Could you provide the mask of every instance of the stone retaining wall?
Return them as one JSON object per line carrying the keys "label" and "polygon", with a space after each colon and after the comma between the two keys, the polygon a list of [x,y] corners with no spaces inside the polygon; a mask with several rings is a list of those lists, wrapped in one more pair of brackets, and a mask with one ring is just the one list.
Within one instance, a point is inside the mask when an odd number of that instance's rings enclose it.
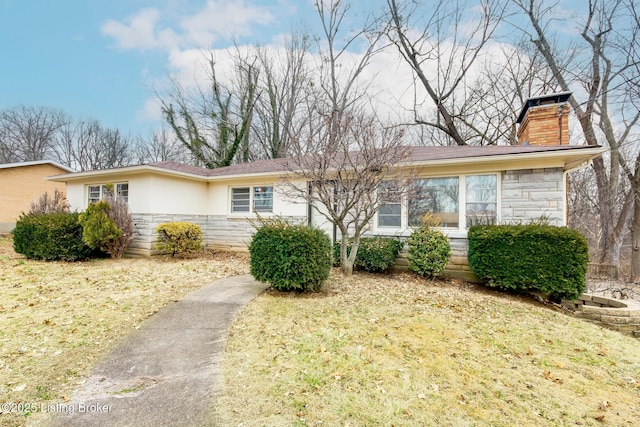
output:
{"label": "stone retaining wall", "polygon": [[640,303],[632,301],[623,301],[591,294],[584,294],[575,301],[563,301],[562,305],[566,308],[574,312],[576,316],[597,322],[602,325],[615,330],[632,334],[633,336],[640,337]]}

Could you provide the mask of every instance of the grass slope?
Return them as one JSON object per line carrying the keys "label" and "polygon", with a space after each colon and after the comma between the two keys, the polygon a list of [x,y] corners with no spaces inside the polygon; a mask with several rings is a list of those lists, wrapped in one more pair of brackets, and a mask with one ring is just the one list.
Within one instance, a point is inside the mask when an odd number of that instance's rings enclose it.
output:
{"label": "grass slope", "polygon": [[348,280],[335,274],[326,291],[313,295],[293,295],[269,292],[251,303],[238,318],[233,327],[224,359],[224,390],[216,406],[215,425],[270,426],[312,425],[371,426],[397,426],[632,425],[640,420],[640,340],[613,332],[523,299],[460,283],[423,281],[407,273],[388,277],[359,274]]}

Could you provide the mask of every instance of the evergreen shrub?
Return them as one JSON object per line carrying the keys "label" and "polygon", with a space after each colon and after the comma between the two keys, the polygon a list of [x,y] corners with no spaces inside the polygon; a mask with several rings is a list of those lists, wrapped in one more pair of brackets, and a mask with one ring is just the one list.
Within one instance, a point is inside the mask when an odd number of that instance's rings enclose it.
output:
{"label": "evergreen shrub", "polygon": [[488,225],[471,227],[468,234],[469,240],[469,249],[468,254],[470,269],[489,285],[501,289],[525,292],[536,291],[545,293],[554,299],[575,299],[584,292],[588,261],[588,244],[586,238],[578,231],[564,227],[558,227],[542,224],[521,225]]}
{"label": "evergreen shrub", "polygon": [[155,229],[158,234],[158,240],[156,243],[156,249],[163,251],[171,252],[173,257],[178,253],[198,252],[202,250],[202,246],[203,236],[201,228],[199,225],[187,222],[171,222],[161,224]]}
{"label": "evergreen shrub", "polygon": [[256,280],[268,283],[276,289],[282,291],[318,291],[329,276],[332,264],[332,251],[330,239],[322,230],[305,225],[292,224],[282,219],[273,219],[269,220],[261,220],[249,246],[250,258],[250,272]]}
{"label": "evergreen shrub", "polygon": [[[397,239],[380,237],[362,237],[360,241],[354,265],[356,269],[374,273],[385,272],[394,265],[397,256],[403,246],[403,242]],[[339,241],[334,244],[334,265],[338,267],[340,260],[340,243]],[[347,250],[347,256],[351,251],[352,243],[350,240]]]}
{"label": "evergreen shrub", "polygon": [[422,226],[414,230],[406,242],[408,247],[407,254],[407,258],[410,270],[413,272],[426,277],[435,277],[443,271],[450,257],[451,251],[450,245],[448,239],[441,231],[430,228],[427,224]]}
{"label": "evergreen shrub", "polygon": [[70,261],[85,259],[92,255],[92,250],[84,242],[82,236],[82,227],[78,221],[79,213],[57,212],[56,213],[23,215],[17,220],[13,235],[13,245],[16,252],[24,255],[28,258],[51,261],[55,260]]}
{"label": "evergreen shrub", "polygon": [[117,253],[120,240],[122,236],[122,230],[120,230],[115,222],[110,216],[111,206],[107,201],[102,201],[90,204],[84,212],[80,214],[79,221],[83,229],[82,237],[86,244],[93,249],[98,249],[113,256]]}

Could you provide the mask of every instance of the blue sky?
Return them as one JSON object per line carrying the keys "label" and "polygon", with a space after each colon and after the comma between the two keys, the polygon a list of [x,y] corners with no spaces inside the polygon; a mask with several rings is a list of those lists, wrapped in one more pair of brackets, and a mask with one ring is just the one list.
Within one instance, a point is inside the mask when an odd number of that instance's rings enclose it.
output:
{"label": "blue sky", "polygon": [[126,133],[144,134],[160,124],[148,110],[153,87],[171,72],[181,72],[192,51],[207,47],[224,48],[232,43],[232,35],[241,43],[268,44],[293,27],[316,20],[312,0],[102,0],[0,0],[0,53],[2,60],[0,75],[0,110],[20,104],[59,108],[75,117],[96,118],[106,126],[119,128]]}
{"label": "blue sky", "polygon": [[[319,19],[312,0],[0,0],[0,110],[18,105],[54,107],[64,111],[76,118],[96,118],[106,127],[116,127],[125,133],[146,136],[162,124],[154,88],[161,92],[169,74],[179,76],[181,83],[196,74],[196,63],[202,60],[202,49],[223,50],[233,44],[268,45],[278,44],[293,28],[319,34]],[[409,106],[412,102],[411,75],[406,65],[397,56],[397,52],[390,50],[372,65],[377,81],[387,86],[395,103],[388,108],[398,111],[398,99],[406,97]],[[386,3],[382,0],[362,2],[352,0],[356,8],[379,9]],[[579,3],[583,0],[562,0],[563,4]],[[352,27],[346,22],[344,28]]]}

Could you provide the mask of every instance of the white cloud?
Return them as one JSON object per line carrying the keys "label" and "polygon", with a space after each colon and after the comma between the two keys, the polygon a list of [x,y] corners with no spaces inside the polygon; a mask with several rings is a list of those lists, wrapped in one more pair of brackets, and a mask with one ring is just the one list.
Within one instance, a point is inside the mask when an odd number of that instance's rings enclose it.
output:
{"label": "white cloud", "polygon": [[249,4],[245,1],[215,0],[208,0],[205,5],[194,13],[184,15],[172,8],[163,9],[151,8],[142,9],[120,21],[116,20],[107,20],[101,27],[102,33],[114,40],[117,48],[124,50],[135,50],[162,49],[169,51],[174,49],[207,48],[213,43],[220,40],[230,40],[234,37],[240,37],[254,34],[254,26],[265,26],[273,22],[275,18],[268,8]]}
{"label": "white cloud", "polygon": [[253,25],[266,26],[274,20],[274,16],[267,8],[249,5],[244,1],[217,1],[213,0],[207,2],[206,6],[196,14],[183,18],[180,23],[185,40],[198,46],[208,46],[220,38],[227,39],[237,36],[245,36],[253,34]]}
{"label": "white cloud", "polygon": [[156,9],[150,8],[148,9],[143,9],[132,15],[126,18],[124,23],[113,20],[109,20],[104,23],[101,28],[102,33],[113,38],[115,40],[117,48],[125,50],[142,49],[152,49],[160,46],[159,38],[156,29],[157,24],[160,17],[160,11]]}

